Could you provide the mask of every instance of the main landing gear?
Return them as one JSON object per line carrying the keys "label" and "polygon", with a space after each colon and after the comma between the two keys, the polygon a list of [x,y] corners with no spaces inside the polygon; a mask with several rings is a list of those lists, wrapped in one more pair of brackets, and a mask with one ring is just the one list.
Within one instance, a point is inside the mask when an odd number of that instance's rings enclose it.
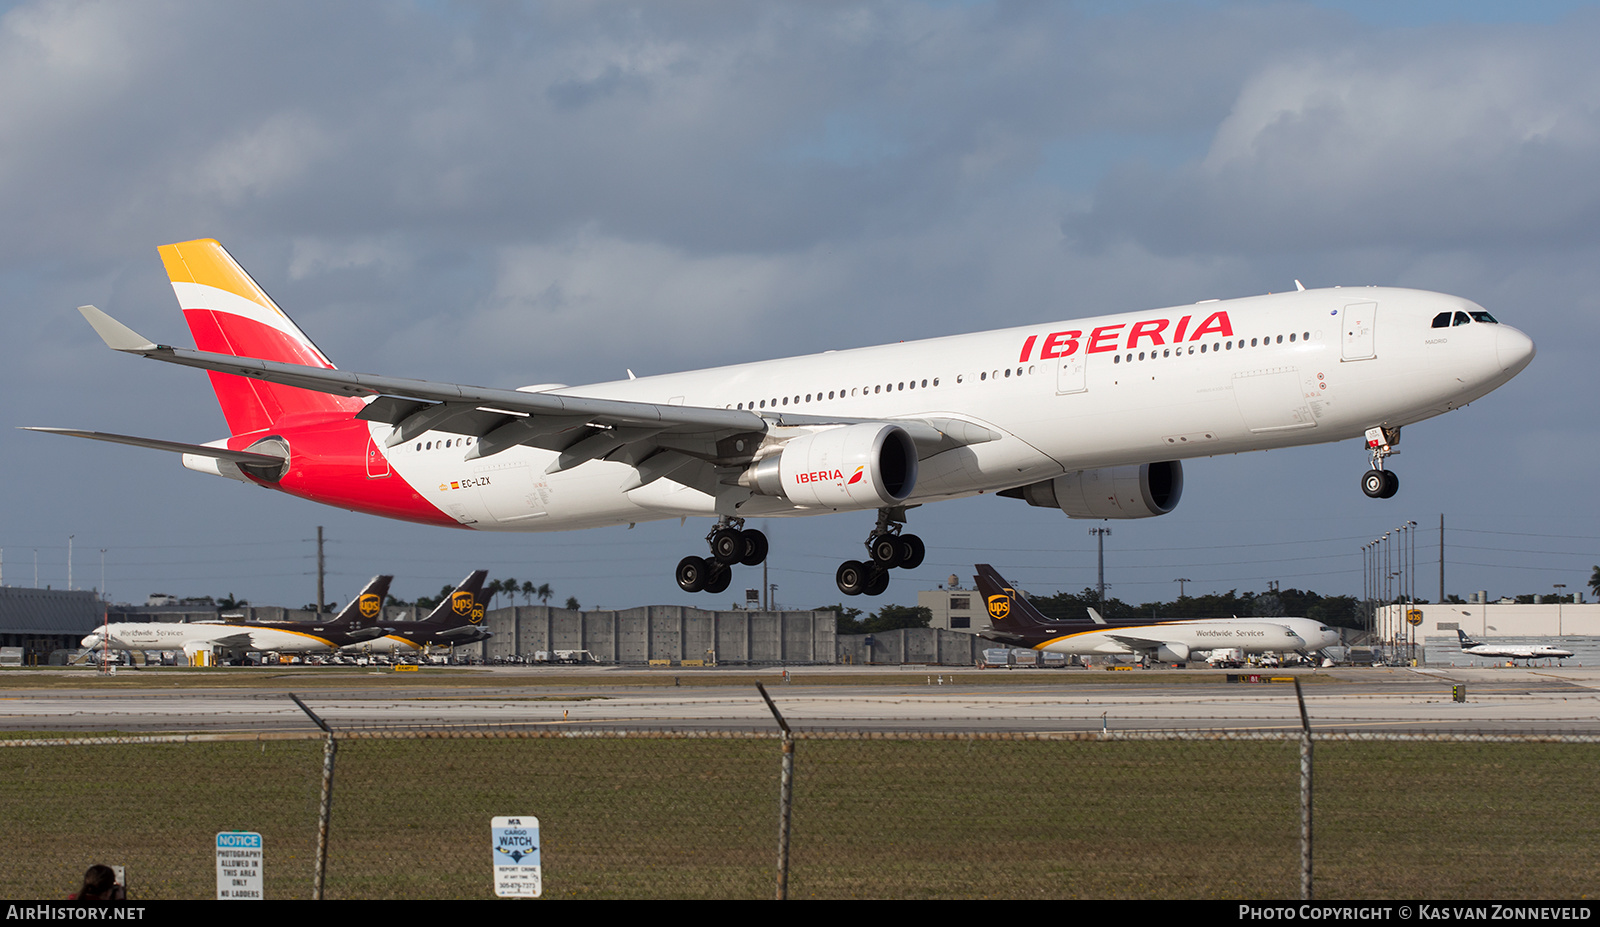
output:
{"label": "main landing gear", "polygon": [[767,539],[763,532],[755,529],[743,529],[744,519],[724,515],[706,537],[712,555],[708,558],[689,556],[679,562],[676,572],[676,579],[680,588],[687,592],[701,592],[720,593],[726,590],[731,582],[731,567],[736,564],[752,566],[761,564],[766,558],[769,548]]}
{"label": "main landing gear", "polygon": [[1375,427],[1367,430],[1366,435],[1367,446],[1371,452],[1371,467],[1362,478],[1362,490],[1368,497],[1385,499],[1393,497],[1397,492],[1399,484],[1398,475],[1383,468],[1385,459],[1396,452],[1393,447],[1400,439],[1400,427]]}
{"label": "main landing gear", "polygon": [[905,508],[897,507],[880,509],[877,525],[865,543],[870,556],[867,562],[848,560],[841,564],[836,574],[837,587],[846,595],[881,595],[889,585],[889,571],[896,568],[913,569],[922,564],[926,551],[923,541],[917,535],[901,533],[905,517]]}

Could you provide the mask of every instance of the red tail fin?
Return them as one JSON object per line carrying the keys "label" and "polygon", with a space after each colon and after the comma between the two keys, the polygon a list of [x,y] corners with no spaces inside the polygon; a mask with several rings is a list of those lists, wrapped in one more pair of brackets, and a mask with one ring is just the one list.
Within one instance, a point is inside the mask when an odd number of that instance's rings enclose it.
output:
{"label": "red tail fin", "polygon": [[[161,246],[159,251],[199,351],[329,368],[334,366],[324,355],[215,240],[206,239]],[[345,418],[361,410],[362,401],[214,372],[209,375],[232,434],[245,434],[268,430],[287,419],[315,420]]]}

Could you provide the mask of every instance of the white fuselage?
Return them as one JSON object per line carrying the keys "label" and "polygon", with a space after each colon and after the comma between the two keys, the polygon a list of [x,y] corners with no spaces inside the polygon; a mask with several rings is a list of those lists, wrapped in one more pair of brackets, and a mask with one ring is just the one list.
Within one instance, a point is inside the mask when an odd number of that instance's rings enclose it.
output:
{"label": "white fuselage", "polygon": [[1574,656],[1573,651],[1556,648],[1545,645],[1536,645],[1524,646],[1478,644],[1462,648],[1461,653],[1482,657],[1518,659],[1539,659],[1546,658],[1562,659]]}
{"label": "white fuselage", "polygon": [[[921,459],[909,505],[1020,486],[1073,471],[1344,440],[1376,425],[1403,426],[1458,408],[1498,387],[1526,366],[1533,354],[1532,340],[1512,327],[1487,321],[1437,329],[1430,323],[1440,312],[1483,311],[1472,302],[1443,294],[1391,288],[1334,288],[1262,296],[827,353],[549,391],[578,396],[857,420],[938,419],[978,425],[999,436]],[[464,459],[473,439],[431,431],[387,450],[388,464],[424,499],[462,525],[484,530],[553,531],[671,517],[718,515],[714,496],[665,478],[628,491],[631,464],[600,459],[548,474],[557,453],[522,445],[482,459]],[[738,508],[743,517],[818,514],[832,509],[801,506],[775,496],[755,495]],[[370,423],[375,446],[382,447],[393,426]],[[804,432],[808,426],[775,429],[768,442]]]}
{"label": "white fuselage", "polygon": [[110,624],[104,631],[97,631],[83,638],[81,645],[86,648],[98,648],[105,641],[107,649],[130,651],[182,651],[202,647],[221,648],[233,656],[253,652],[270,653],[300,653],[331,652],[336,648],[330,640],[317,634],[315,628],[302,631],[279,629],[268,626],[243,625],[203,622],[126,622]]}
{"label": "white fuselage", "polygon": [[1083,656],[1104,655],[1159,655],[1182,661],[1213,650],[1232,649],[1246,654],[1312,652],[1339,642],[1339,633],[1310,619],[1290,618],[1268,619],[1207,619],[1154,623],[1149,625],[1100,628],[1089,626],[1067,632],[1036,646],[1038,650]]}

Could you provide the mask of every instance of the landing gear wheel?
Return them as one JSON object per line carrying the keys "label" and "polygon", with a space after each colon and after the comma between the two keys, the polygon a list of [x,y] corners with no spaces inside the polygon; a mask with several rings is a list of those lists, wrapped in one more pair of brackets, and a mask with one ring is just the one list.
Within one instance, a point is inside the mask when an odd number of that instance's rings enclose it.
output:
{"label": "landing gear wheel", "polygon": [[712,533],[709,543],[712,556],[719,564],[728,565],[740,562],[747,554],[747,544],[745,533],[733,528],[720,528]]}
{"label": "landing gear wheel", "polygon": [[1362,481],[1363,492],[1370,498],[1387,498],[1384,494],[1390,485],[1387,471],[1371,469],[1364,474]]}
{"label": "landing gear wheel", "polygon": [[871,575],[867,583],[864,593],[870,596],[878,596],[885,592],[889,584],[890,575],[887,569],[876,568],[871,570]]}
{"label": "landing gear wheel", "polygon": [[763,532],[755,529],[748,529],[741,532],[745,547],[743,557],[739,561],[742,565],[751,566],[760,565],[766,558],[769,550],[768,541]]}
{"label": "landing gear wheel", "polygon": [[909,570],[914,569],[921,565],[925,557],[926,549],[922,540],[917,535],[907,534],[900,537],[902,550],[899,564],[899,568]]}
{"label": "landing gear wheel", "polygon": [[682,559],[676,568],[676,577],[678,584],[683,591],[692,593],[699,592],[705,589],[710,575],[710,565],[706,559],[693,556],[689,556]]}
{"label": "landing gear wheel", "polygon": [[704,584],[702,591],[709,593],[716,594],[723,592],[728,588],[731,582],[732,571],[730,567],[721,564],[714,566],[714,571]]}
{"label": "landing gear wheel", "polygon": [[869,567],[860,561],[850,560],[842,563],[836,574],[836,580],[839,590],[846,595],[853,596],[862,594],[866,589],[869,579]]}
{"label": "landing gear wheel", "polygon": [[1386,485],[1380,497],[1385,499],[1391,498],[1397,493],[1399,485],[1398,475],[1391,471],[1383,471],[1383,475],[1385,479]]}
{"label": "landing gear wheel", "polygon": [[891,569],[898,565],[902,559],[902,546],[899,536],[888,534],[875,534],[869,540],[868,545],[872,561],[884,569]]}

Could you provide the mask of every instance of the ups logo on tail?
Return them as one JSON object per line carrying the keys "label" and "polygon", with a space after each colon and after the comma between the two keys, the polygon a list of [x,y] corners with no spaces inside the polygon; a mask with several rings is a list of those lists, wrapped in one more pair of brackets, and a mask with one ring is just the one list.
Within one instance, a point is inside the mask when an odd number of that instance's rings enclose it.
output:
{"label": "ups logo on tail", "polygon": [[1009,615],[1010,607],[1010,596],[1003,594],[996,594],[987,598],[987,606],[989,615],[995,620],[1003,620]]}
{"label": "ups logo on tail", "polygon": [[373,594],[363,594],[359,600],[359,611],[362,616],[369,619],[377,616],[380,610],[380,597]]}
{"label": "ups logo on tail", "polygon": [[459,616],[466,617],[470,616],[474,610],[474,595],[470,592],[455,592],[452,596],[452,611]]}

